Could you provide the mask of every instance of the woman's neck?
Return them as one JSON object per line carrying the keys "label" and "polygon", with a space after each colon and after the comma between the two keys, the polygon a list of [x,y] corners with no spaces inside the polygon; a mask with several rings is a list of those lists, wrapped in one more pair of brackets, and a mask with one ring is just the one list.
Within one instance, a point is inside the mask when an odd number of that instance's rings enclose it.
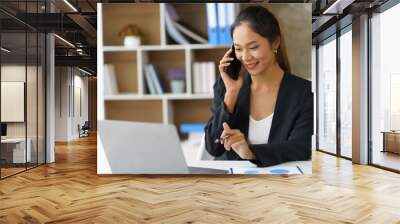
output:
{"label": "woman's neck", "polygon": [[251,76],[252,81],[251,88],[256,91],[261,90],[265,90],[272,89],[278,87],[283,77],[284,73],[284,72],[277,63],[272,64],[274,65],[269,66],[269,68],[265,71],[259,75]]}

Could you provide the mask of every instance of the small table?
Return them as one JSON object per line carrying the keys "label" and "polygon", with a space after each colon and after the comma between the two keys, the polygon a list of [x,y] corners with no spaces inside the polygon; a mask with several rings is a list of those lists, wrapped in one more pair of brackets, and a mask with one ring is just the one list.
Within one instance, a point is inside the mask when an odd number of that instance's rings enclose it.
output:
{"label": "small table", "polygon": [[390,152],[398,154],[400,154],[400,131],[384,131],[380,132],[383,133],[383,148],[382,152]]}

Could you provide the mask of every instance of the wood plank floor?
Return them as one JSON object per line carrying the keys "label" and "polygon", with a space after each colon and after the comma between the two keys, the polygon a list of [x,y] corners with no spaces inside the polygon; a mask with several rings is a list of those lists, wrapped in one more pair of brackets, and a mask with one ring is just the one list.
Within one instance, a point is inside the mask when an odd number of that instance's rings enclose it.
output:
{"label": "wood plank floor", "polygon": [[56,144],[56,164],[46,165],[0,181],[0,223],[180,223],[374,223],[400,223],[400,175],[368,166],[352,165],[351,162],[318,152],[313,154],[313,175],[288,177],[272,176],[132,176],[125,175],[115,176],[97,176],[96,171],[96,138],[91,137],[66,144]]}

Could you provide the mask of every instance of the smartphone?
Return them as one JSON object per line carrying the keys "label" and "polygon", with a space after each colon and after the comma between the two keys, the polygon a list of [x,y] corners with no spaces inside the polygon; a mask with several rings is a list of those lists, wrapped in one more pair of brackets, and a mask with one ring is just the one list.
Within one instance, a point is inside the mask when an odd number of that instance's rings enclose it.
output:
{"label": "smartphone", "polygon": [[232,44],[231,48],[232,50],[229,56],[230,57],[234,58],[235,59],[231,61],[230,65],[224,68],[224,71],[228,74],[231,79],[236,80],[238,79],[240,70],[241,70],[241,63],[236,57],[234,46]]}

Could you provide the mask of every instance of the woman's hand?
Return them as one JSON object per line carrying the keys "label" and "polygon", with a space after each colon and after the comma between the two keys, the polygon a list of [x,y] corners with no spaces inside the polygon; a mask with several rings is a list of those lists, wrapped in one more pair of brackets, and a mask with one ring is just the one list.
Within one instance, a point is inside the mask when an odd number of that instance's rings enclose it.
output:
{"label": "woman's hand", "polygon": [[243,83],[243,76],[241,72],[240,73],[238,79],[236,80],[231,79],[228,74],[224,71],[225,67],[229,66],[230,64],[234,59],[233,57],[230,57],[231,51],[232,53],[232,48],[228,48],[230,49],[228,50],[220,61],[219,67],[219,71],[221,75],[221,77],[224,83],[226,90],[226,92],[229,92],[238,93]]}
{"label": "woman's hand", "polygon": [[224,130],[221,135],[221,144],[224,144],[224,148],[229,151],[229,150],[233,149],[242,159],[249,160],[255,159],[255,156],[250,149],[246,140],[243,133],[238,129],[231,129],[227,123],[223,123],[223,126]]}
{"label": "woman's hand", "polygon": [[224,102],[227,108],[228,112],[232,113],[234,109],[239,92],[243,84],[243,75],[244,74],[240,73],[238,79],[236,80],[231,79],[228,74],[224,71],[225,67],[229,66],[231,62],[235,59],[229,56],[232,51],[231,47],[225,54],[221,60],[219,66],[219,71],[221,75],[221,77],[224,83],[226,91],[225,94],[224,98]]}

